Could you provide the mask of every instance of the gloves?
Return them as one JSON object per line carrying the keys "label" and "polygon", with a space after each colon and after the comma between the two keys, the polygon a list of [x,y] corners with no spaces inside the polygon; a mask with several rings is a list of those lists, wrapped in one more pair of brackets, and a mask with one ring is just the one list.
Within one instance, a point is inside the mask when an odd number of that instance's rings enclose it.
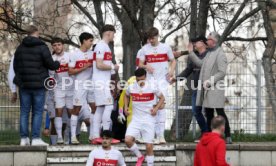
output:
{"label": "gloves", "polygon": [[119,111],[118,122],[122,124],[125,122],[123,121],[126,121],[125,115],[123,113],[123,109],[119,109]]}

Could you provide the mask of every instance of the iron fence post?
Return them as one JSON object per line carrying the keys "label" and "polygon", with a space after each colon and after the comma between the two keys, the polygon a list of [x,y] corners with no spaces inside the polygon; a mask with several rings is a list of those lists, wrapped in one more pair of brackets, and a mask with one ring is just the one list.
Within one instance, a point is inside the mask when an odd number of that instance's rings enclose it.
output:
{"label": "iron fence post", "polygon": [[256,126],[257,124],[256,128],[257,126],[257,134],[260,135],[261,133],[261,67],[262,63],[261,60],[257,60],[257,87],[256,93],[257,101],[257,121]]}
{"label": "iron fence post", "polygon": [[[179,106],[178,97],[178,81],[176,81],[175,88],[175,117],[176,133],[176,138],[178,141],[179,137],[179,126],[178,111],[178,104]],[[178,73],[178,60],[176,60],[176,65],[175,74],[177,77]]]}

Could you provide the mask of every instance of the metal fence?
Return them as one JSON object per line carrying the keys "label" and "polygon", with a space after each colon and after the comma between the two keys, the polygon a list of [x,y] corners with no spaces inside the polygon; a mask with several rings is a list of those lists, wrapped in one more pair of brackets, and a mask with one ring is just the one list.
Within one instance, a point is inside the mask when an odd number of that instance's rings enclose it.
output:
{"label": "metal fence", "polygon": [[[269,101],[269,97],[266,92],[263,68],[261,61],[256,61],[250,62],[246,61],[233,61],[228,64],[227,75],[225,78],[226,88],[225,93],[226,97],[225,106],[226,113],[229,119],[232,134],[257,134],[261,135],[274,134],[276,133],[276,121],[273,115],[273,111]],[[192,115],[191,106],[188,101],[192,100],[188,91],[184,91],[184,90],[180,83],[170,86],[170,100],[166,106],[167,110],[166,135],[168,140],[186,140],[190,141],[194,139],[200,131]],[[0,69],[0,80],[1,78],[0,87],[0,144],[19,144],[19,101],[13,105],[10,101],[11,93],[8,87],[7,76],[9,62],[2,62]],[[178,61],[176,72],[178,73],[185,69],[186,65],[184,61]],[[83,138],[82,142],[87,144],[87,138]],[[49,140],[45,136],[43,140]],[[88,137],[86,133],[84,137]]]}

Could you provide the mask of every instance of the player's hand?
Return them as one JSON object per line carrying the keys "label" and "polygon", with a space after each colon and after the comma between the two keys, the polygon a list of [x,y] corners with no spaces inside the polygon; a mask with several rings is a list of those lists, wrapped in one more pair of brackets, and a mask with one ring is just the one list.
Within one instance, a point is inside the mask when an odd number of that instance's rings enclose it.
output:
{"label": "player's hand", "polygon": [[128,108],[125,108],[124,111],[125,115],[128,116],[129,116],[130,113],[128,112]]}
{"label": "player's hand", "polygon": [[211,82],[209,80],[206,80],[205,82],[204,80],[203,87],[206,91],[207,90],[211,87]]}
{"label": "player's hand", "polygon": [[43,135],[47,137],[51,134],[50,133],[49,129],[44,129],[43,134]]}
{"label": "player's hand", "polygon": [[175,77],[171,77],[170,80],[170,85],[174,84],[177,80]]}
{"label": "player's hand", "polygon": [[125,123],[123,122],[127,120],[126,119],[123,113],[123,111],[124,110],[120,109],[119,110],[118,122],[122,124]]}
{"label": "player's hand", "polygon": [[156,116],[158,109],[157,109],[154,107],[151,111],[151,115],[154,116]]}
{"label": "player's hand", "polygon": [[114,66],[114,70],[117,71],[119,70],[119,65],[115,64]]}
{"label": "player's hand", "polygon": [[154,71],[153,67],[148,64],[146,66],[146,70],[150,73],[152,74]]}
{"label": "player's hand", "polygon": [[188,52],[190,53],[194,51],[193,46],[194,45],[190,42],[188,45]]}
{"label": "player's hand", "polygon": [[13,94],[12,92],[11,102],[14,103],[17,101],[17,93],[15,91]]}
{"label": "player's hand", "polygon": [[173,54],[175,58],[177,58],[181,56],[181,51],[173,51]]}

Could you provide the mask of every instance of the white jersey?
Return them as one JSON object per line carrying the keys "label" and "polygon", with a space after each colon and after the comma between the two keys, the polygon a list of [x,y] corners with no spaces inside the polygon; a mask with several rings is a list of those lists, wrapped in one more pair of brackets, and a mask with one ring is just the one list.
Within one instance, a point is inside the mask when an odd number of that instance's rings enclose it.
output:
{"label": "white jersey", "polygon": [[168,61],[174,59],[174,56],[172,50],[169,45],[160,42],[156,47],[155,47],[150,44],[146,44],[146,45],[142,47],[142,50],[140,56],[140,60],[144,61],[148,64],[153,67],[154,71],[154,73],[152,74],[148,74],[148,78],[152,78],[152,77],[157,80],[166,80],[166,75],[168,74],[169,70],[169,66]]}
{"label": "white jersey", "polygon": [[132,107],[133,113],[132,120],[135,121],[150,121],[154,120],[155,117],[151,115],[151,111],[156,103],[156,96],[160,96],[162,94],[158,87],[154,84],[150,84],[150,83],[146,81],[144,87],[140,87],[136,81],[133,85],[129,85],[126,91],[126,93],[127,95],[132,97]]}
{"label": "white jersey", "polygon": [[95,48],[94,51],[94,56],[93,73],[93,80],[98,81],[110,81],[111,77],[111,70],[101,70],[97,68],[96,63],[96,59],[103,59],[103,63],[110,66],[112,65],[112,53],[107,43],[102,40],[101,41],[97,43]]}
{"label": "white jersey", "polygon": [[[77,68],[78,69],[83,68],[84,64],[89,63],[93,63],[93,51],[90,50],[86,52],[82,52],[79,48],[78,50],[72,53],[72,55],[70,55],[70,58],[69,67],[73,68]],[[92,72],[93,68],[91,67],[75,75],[75,80],[82,81],[91,80],[92,76]]]}
{"label": "white jersey", "polygon": [[110,149],[112,150],[105,150],[102,148],[96,148],[98,149],[94,149],[89,155],[89,157],[87,161],[86,166],[126,166],[123,156],[121,152],[113,148]]}
{"label": "white jersey", "polygon": [[73,86],[73,82],[71,86],[64,86],[65,89],[62,88],[62,79],[69,79],[73,78],[68,74],[68,66],[70,58],[70,54],[66,52],[64,52],[63,55],[57,55],[55,54],[52,56],[54,61],[56,61],[60,62],[60,66],[59,69],[55,70],[54,75],[55,81],[56,79],[57,87],[55,87],[61,90],[72,90]]}

